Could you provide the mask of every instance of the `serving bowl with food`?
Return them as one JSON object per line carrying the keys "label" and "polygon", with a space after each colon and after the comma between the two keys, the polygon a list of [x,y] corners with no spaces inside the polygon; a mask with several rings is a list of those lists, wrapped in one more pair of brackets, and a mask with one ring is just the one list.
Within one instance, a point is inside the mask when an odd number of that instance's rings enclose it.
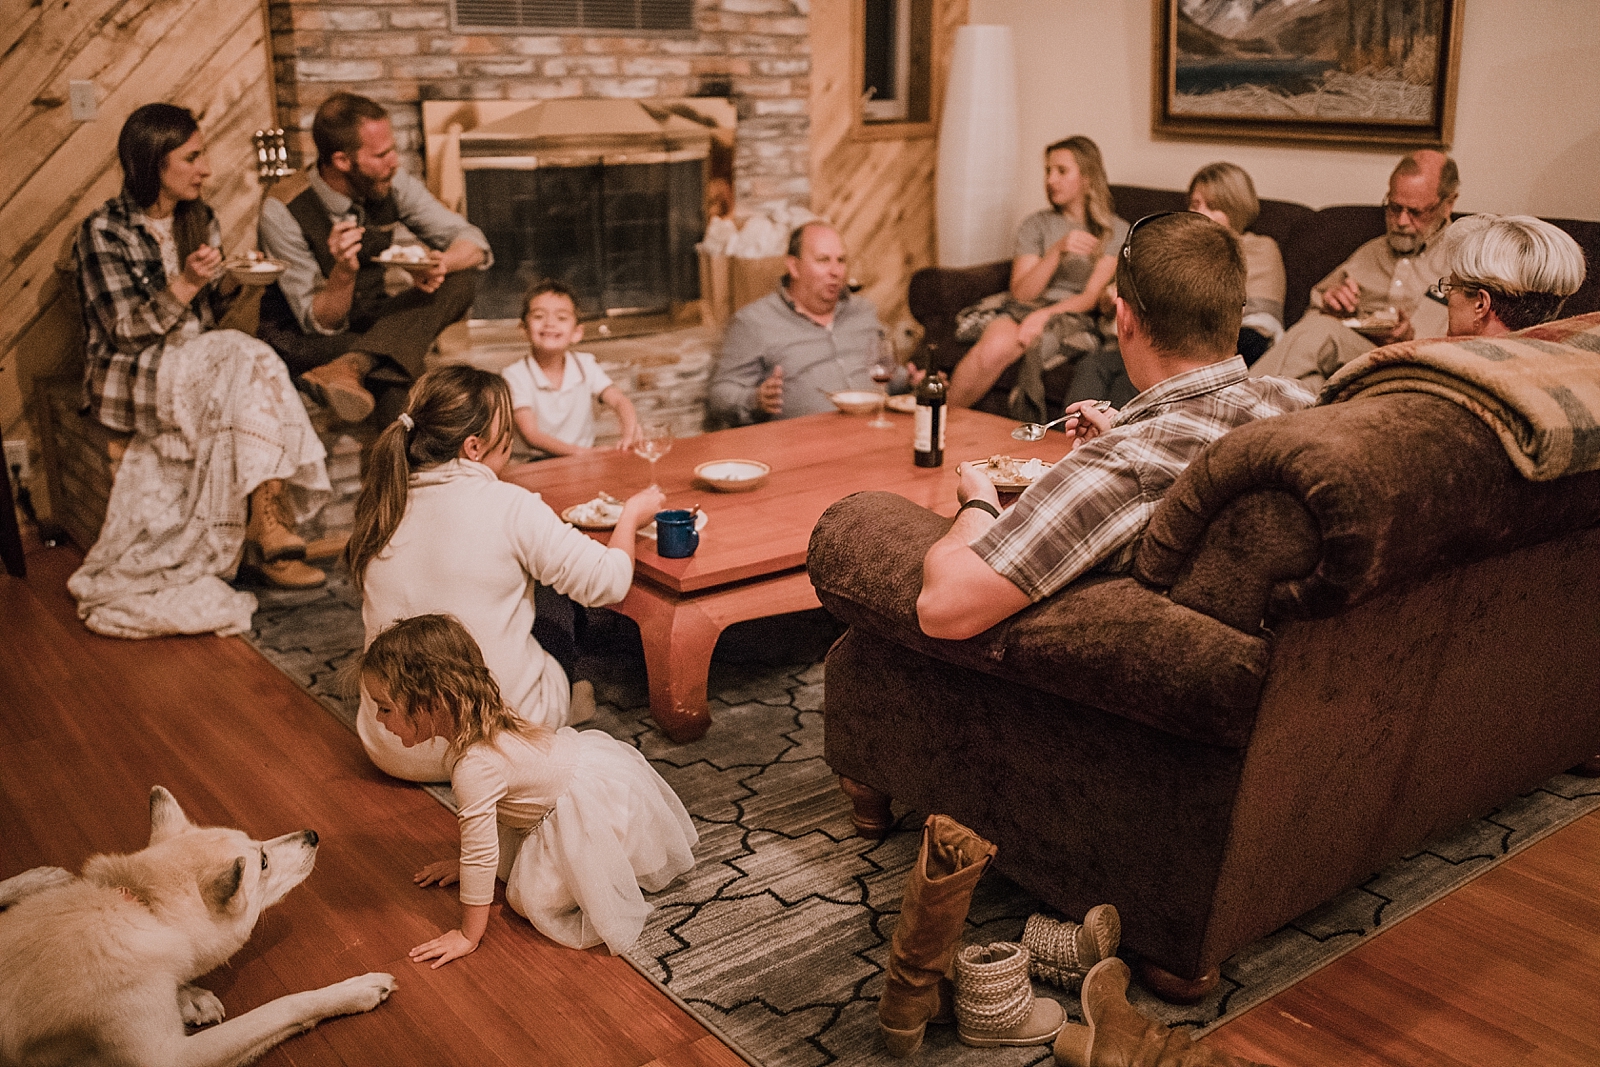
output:
{"label": "serving bowl with food", "polygon": [[266,256],[262,253],[253,249],[235,257],[231,257],[223,263],[223,267],[231,277],[241,285],[254,286],[264,286],[272,283],[286,271],[286,264]]}
{"label": "serving bowl with food", "polygon": [[981,469],[998,491],[1021,492],[1052,468],[1053,464],[1037,458],[1022,460],[1006,455],[996,454],[981,462]]}
{"label": "serving bowl with food", "polygon": [[623,501],[605,492],[601,492],[594,499],[565,508],[561,514],[563,520],[580,529],[589,530],[612,530],[620,519],[623,509]]}
{"label": "serving bowl with food", "polygon": [[874,391],[860,390],[848,390],[827,393],[829,399],[839,411],[849,415],[875,414],[883,399],[882,394]]}
{"label": "serving bowl with food", "polygon": [[374,257],[374,262],[401,268],[416,276],[425,276],[433,271],[440,258],[440,254],[421,244],[407,244],[405,245],[391,245]]}
{"label": "serving bowl with food", "polygon": [[694,472],[697,478],[710,487],[726,492],[741,492],[755,489],[764,484],[770,472],[770,466],[760,461],[738,459],[708,461],[695,467]]}

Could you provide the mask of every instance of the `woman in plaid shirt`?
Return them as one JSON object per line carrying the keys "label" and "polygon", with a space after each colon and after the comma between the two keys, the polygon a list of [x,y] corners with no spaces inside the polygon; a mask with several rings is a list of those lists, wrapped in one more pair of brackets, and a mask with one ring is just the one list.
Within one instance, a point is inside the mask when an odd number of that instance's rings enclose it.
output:
{"label": "woman in plaid shirt", "polygon": [[248,628],[256,600],[226,584],[243,555],[269,583],[293,588],[321,585],[326,576],[304,563],[305,543],[293,530],[295,520],[311,516],[329,494],[323,450],[283,364],[270,347],[238,331],[214,328],[238,289],[223,293],[220,225],[200,193],[210,171],[197,122],[185,108],[152,103],[136,110],[122,127],[117,147],[124,174],[123,190],[86,219],[77,238],[78,276],[87,330],[85,406],[106,427],[135,434],[119,467],[100,537],[69,584],[85,622],[98,632],[133,637],[179,632],[239,632]]}

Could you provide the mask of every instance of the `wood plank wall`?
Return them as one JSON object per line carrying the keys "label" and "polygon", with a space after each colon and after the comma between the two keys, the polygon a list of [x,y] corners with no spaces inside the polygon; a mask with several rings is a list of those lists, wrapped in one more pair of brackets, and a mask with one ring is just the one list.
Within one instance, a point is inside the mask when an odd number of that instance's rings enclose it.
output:
{"label": "wood plank wall", "polygon": [[932,0],[933,122],[905,128],[908,135],[885,137],[860,125],[852,31],[841,32],[841,28],[858,26],[857,0],[813,0],[811,7],[812,78],[811,95],[812,210],[832,221],[840,230],[852,261],[851,271],[892,332],[913,324],[905,303],[911,273],[936,262],[935,195],[936,130],[957,27],[967,22],[968,0]]}
{"label": "wood plank wall", "polygon": [[[33,378],[81,366],[81,325],[72,275],[60,273],[81,219],[121,187],[115,145],[122,123],[135,108],[153,101],[170,101],[194,110],[207,140],[213,172],[206,196],[221,218],[227,252],[254,246],[259,195],[251,137],[255,130],[275,124],[265,5],[251,0],[37,0],[5,4],[9,16],[0,27],[0,143],[6,144],[6,162],[0,173],[0,425],[7,441],[32,435],[24,420]],[[92,122],[74,122],[67,101],[71,80],[92,80],[97,85],[98,117]],[[43,479],[35,474],[35,496],[43,494]]]}

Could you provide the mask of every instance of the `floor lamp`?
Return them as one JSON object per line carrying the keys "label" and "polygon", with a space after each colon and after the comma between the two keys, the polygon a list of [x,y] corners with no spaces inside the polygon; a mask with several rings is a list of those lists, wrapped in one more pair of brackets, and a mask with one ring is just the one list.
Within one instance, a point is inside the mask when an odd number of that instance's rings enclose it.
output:
{"label": "floor lamp", "polygon": [[1010,257],[1019,135],[1016,73],[1011,27],[994,25],[964,25],[957,29],[939,136],[936,201],[938,257],[941,266],[968,266]]}

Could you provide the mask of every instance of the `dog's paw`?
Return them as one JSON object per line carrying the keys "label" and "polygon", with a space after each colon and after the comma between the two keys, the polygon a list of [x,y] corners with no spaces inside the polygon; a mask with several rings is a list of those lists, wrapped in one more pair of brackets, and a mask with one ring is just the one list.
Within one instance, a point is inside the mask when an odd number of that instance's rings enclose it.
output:
{"label": "dog's paw", "polygon": [[198,1028],[221,1022],[225,1016],[225,1010],[219,999],[212,992],[194,985],[187,984],[179,986],[177,991],[178,1003],[183,1022],[187,1027]]}
{"label": "dog's paw", "polygon": [[330,988],[342,995],[340,1012],[346,1014],[370,1011],[384,1001],[396,987],[396,981],[390,973],[373,972],[348,979]]}
{"label": "dog's paw", "polygon": [[34,894],[72,882],[75,876],[70,872],[59,867],[47,866],[32,869],[0,882],[0,912]]}

